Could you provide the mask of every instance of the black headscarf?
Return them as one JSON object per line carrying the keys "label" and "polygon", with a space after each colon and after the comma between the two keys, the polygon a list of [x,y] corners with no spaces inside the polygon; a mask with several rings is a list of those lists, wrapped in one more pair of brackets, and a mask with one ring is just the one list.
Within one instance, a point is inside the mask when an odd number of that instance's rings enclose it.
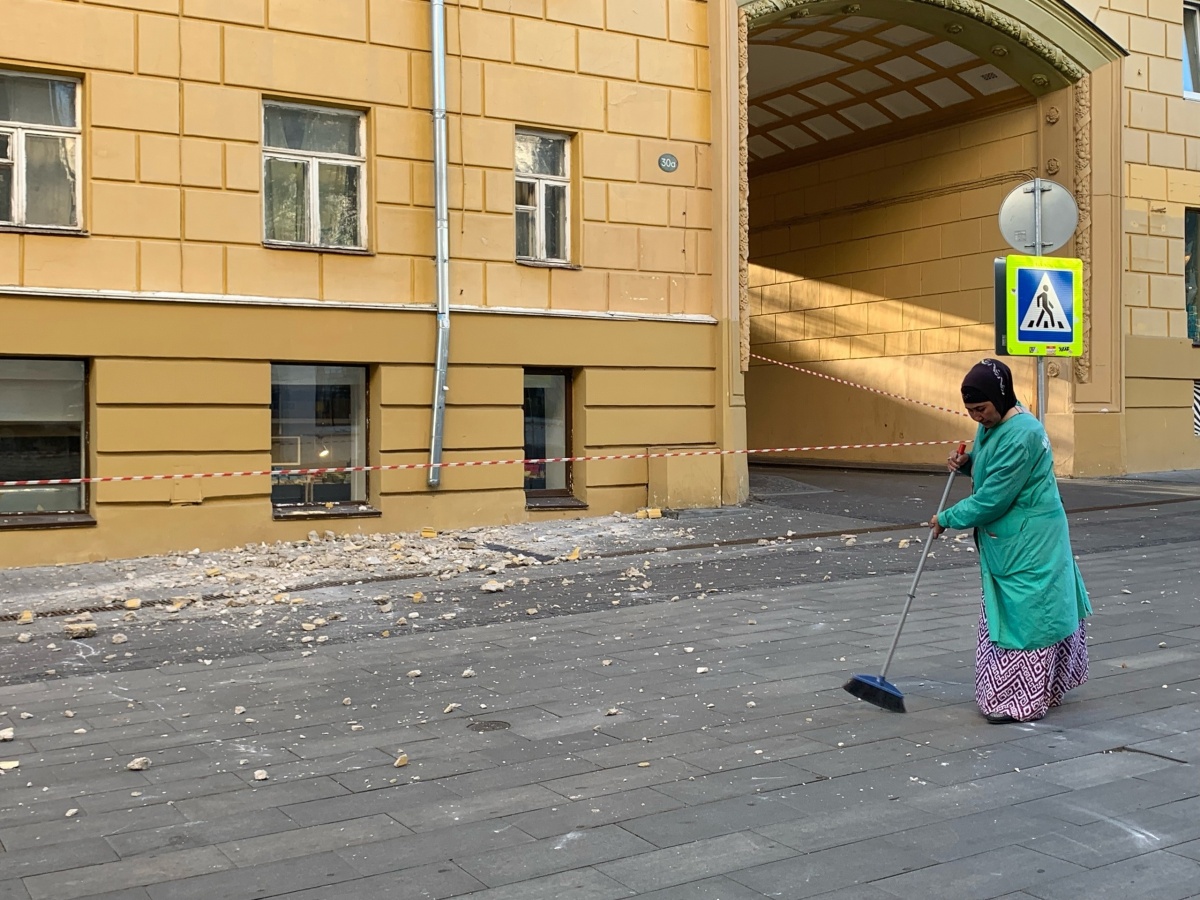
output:
{"label": "black headscarf", "polygon": [[1012,373],[1008,366],[998,360],[987,358],[976,365],[968,372],[962,383],[961,391],[964,404],[975,404],[991,401],[1000,415],[1004,415],[1018,403],[1013,382]]}

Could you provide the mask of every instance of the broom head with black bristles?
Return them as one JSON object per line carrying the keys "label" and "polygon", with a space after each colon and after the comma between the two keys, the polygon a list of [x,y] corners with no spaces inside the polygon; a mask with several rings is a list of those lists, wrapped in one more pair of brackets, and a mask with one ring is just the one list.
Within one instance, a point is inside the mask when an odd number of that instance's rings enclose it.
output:
{"label": "broom head with black bristles", "polygon": [[881,676],[862,674],[857,674],[844,684],[844,690],[857,697],[885,710],[901,713],[906,712],[903,693],[896,687]]}

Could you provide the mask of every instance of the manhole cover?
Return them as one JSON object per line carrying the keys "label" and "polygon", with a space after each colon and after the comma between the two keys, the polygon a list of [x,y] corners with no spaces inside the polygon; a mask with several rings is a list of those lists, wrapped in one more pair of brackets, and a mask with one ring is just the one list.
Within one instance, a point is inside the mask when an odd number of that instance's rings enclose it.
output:
{"label": "manhole cover", "polygon": [[489,720],[487,721],[478,721],[472,722],[467,726],[469,730],[477,732],[487,732],[504,730],[510,728],[510,723],[498,720]]}

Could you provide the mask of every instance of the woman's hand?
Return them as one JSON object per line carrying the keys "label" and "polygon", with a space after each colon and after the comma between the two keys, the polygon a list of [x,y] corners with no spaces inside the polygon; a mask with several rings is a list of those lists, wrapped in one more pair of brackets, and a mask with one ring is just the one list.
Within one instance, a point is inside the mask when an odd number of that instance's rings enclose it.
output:
{"label": "woman's hand", "polygon": [[950,471],[958,472],[969,460],[969,454],[956,452],[947,458],[947,466]]}
{"label": "woman's hand", "polygon": [[933,538],[936,539],[945,531],[945,527],[940,524],[936,513],[929,519],[929,524],[933,532]]}

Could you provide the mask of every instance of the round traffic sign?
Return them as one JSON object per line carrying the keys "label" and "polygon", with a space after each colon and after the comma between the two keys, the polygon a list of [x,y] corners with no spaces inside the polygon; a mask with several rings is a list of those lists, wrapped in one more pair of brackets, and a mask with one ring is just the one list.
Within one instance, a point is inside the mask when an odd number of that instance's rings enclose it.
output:
{"label": "round traffic sign", "polygon": [[[1078,225],[1079,214],[1076,202],[1070,191],[1062,185],[1045,178],[1026,182],[1013,190],[1004,200],[999,211],[999,226],[1002,235],[1009,245],[1022,254],[1039,256],[1058,250],[1071,239]],[[1036,200],[1034,192],[1040,187],[1041,208],[1041,247],[1035,245]]]}

